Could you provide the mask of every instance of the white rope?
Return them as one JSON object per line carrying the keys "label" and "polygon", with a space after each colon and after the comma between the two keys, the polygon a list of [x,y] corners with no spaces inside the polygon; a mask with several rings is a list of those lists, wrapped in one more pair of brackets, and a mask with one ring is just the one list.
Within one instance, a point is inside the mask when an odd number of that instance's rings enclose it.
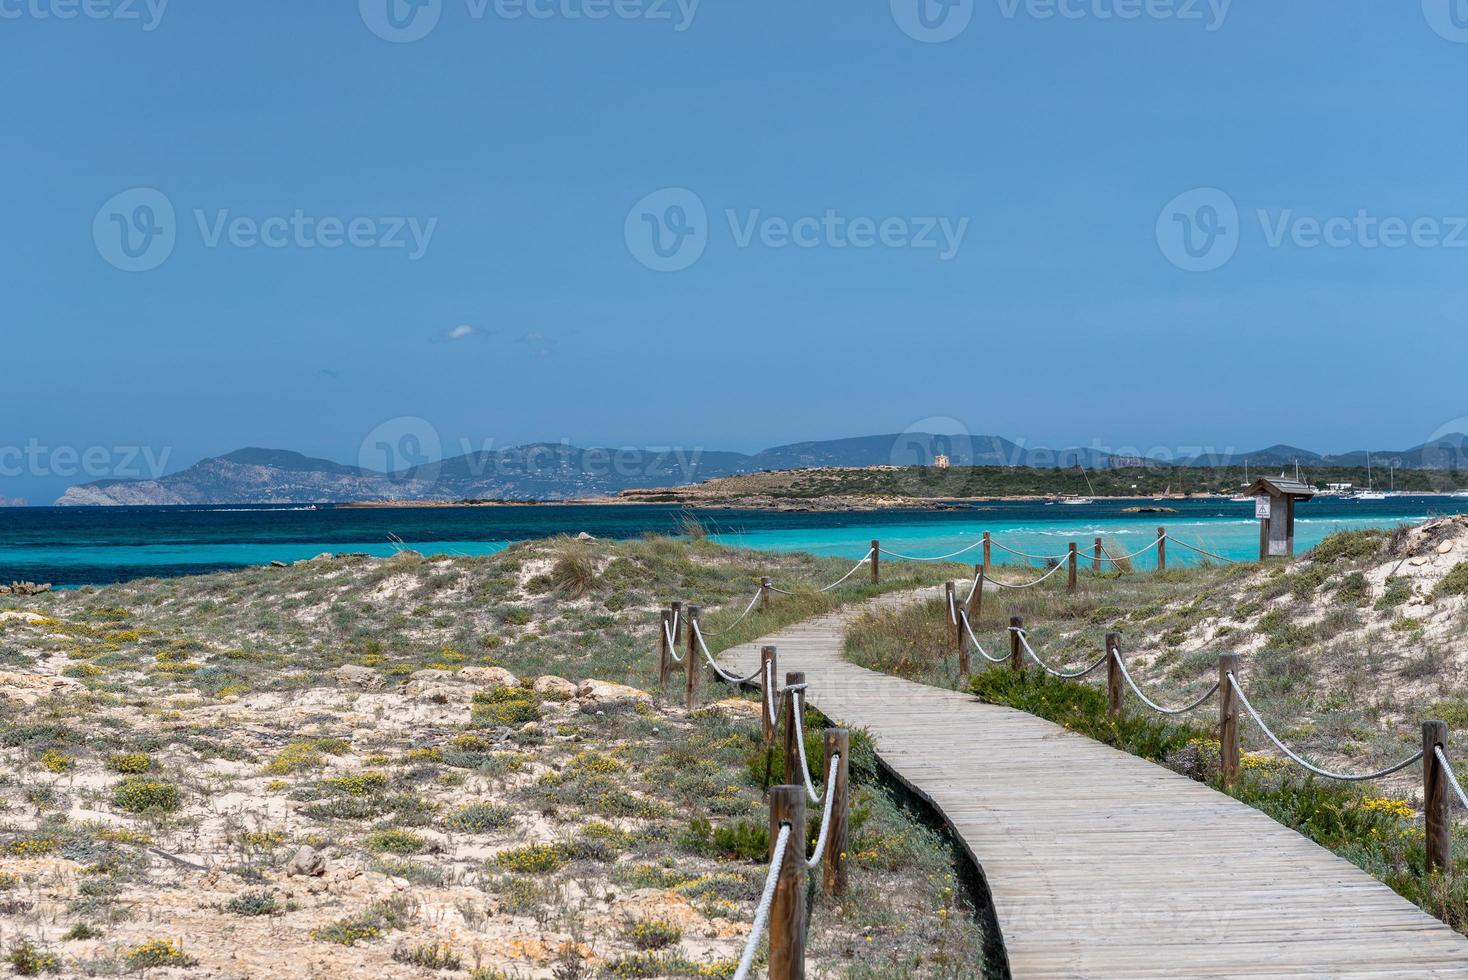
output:
{"label": "white rope", "polygon": [[896,559],[923,562],[934,562],[945,561],[973,550],[984,544],[981,540],[971,545],[947,555],[928,557],[906,555],[890,551],[884,548],[880,549],[880,553]]}
{"label": "white rope", "polygon": [[1124,561],[1128,561],[1145,553],[1157,547],[1159,542],[1163,539],[1157,538],[1147,545],[1129,554],[1118,556],[1111,555],[1110,551],[1103,546],[1102,549],[1104,556],[1103,560],[1110,561],[1114,564]]}
{"label": "white rope", "polygon": [[1032,560],[1049,561],[1053,560],[1057,561],[1069,558],[1069,552],[1052,556],[1030,554],[1030,553],[1019,551],[1008,547],[991,538],[991,543],[996,547],[1012,555]]}
{"label": "white rope", "polygon": [[821,803],[822,795],[817,792],[812,781],[806,753],[803,723],[804,698],[802,693],[798,691],[794,695],[792,710],[799,759],[802,770],[802,775],[807,793],[812,802]]}
{"label": "white rope", "polygon": [[991,656],[982,646],[976,637],[971,628],[966,611],[960,615],[966,632],[975,649],[988,661],[994,663],[1001,663],[1007,660],[1008,656]]}
{"label": "white rope", "polygon": [[807,868],[813,869],[821,863],[827,844],[834,801],[836,793],[828,791],[836,777],[836,767],[840,759],[840,754],[833,754],[828,762],[828,770],[825,784],[828,788],[826,795],[821,824],[813,855],[807,861]]}
{"label": "white rope", "polygon": [[869,549],[868,553],[850,570],[838,580],[820,589],[819,592],[828,592],[838,587],[869,562],[873,551]]}
{"label": "white rope", "polygon": [[715,660],[706,645],[698,620],[690,619],[690,628],[708,664],[720,678],[731,684],[745,684],[760,676],[761,668],[746,677],[738,677],[723,670]]}
{"label": "white rope", "polygon": [[1450,784],[1456,792],[1459,799],[1463,804],[1468,809],[1468,798],[1460,784],[1445,754],[1440,746],[1434,746],[1434,752],[1437,760],[1444,770]]}
{"label": "white rope", "polygon": [[1158,712],[1169,715],[1178,715],[1187,713],[1197,708],[1208,700],[1219,690],[1220,684],[1216,681],[1203,695],[1193,702],[1185,706],[1177,708],[1168,708],[1153,701],[1145,694],[1141,690],[1128,671],[1120,651],[1112,647],[1108,654],[1115,657],[1123,677],[1136,695],[1141,700],[1149,707]]}
{"label": "white rope", "polygon": [[678,653],[677,646],[673,634],[670,630],[668,621],[664,621],[663,628],[671,659],[676,663],[683,663],[683,657]]}
{"label": "white rope", "polygon": [[672,633],[675,638],[678,635],[680,626],[680,619],[682,610],[681,607],[673,610],[672,623]]}
{"label": "white rope", "polygon": [[971,605],[972,601],[978,590],[980,578],[983,573],[982,567],[976,570],[969,593],[963,604],[965,608]]}
{"label": "white rope", "polygon": [[1015,590],[1030,588],[1040,584],[1050,577],[1066,567],[1065,565],[1056,565],[1047,572],[1036,579],[1028,583],[1018,585],[1006,583],[996,579],[987,579],[1000,588]]}
{"label": "white rope", "polygon": [[747,980],[758,949],[759,943],[767,924],[776,888],[792,832],[790,825],[783,824],[778,833],[767,877],[751,930],[738,966],[732,980]]}
{"label": "white rope", "polygon": [[957,625],[958,620],[955,595],[953,590],[946,590],[946,595],[948,611],[948,616],[951,625]]}
{"label": "white rope", "polygon": [[763,593],[763,586],[761,586],[739,617],[719,631],[707,631],[705,635],[712,636],[716,636],[730,631],[748,616],[760,599]]}
{"label": "white rope", "polygon": [[1065,679],[1076,679],[1087,676],[1105,663],[1109,655],[1105,655],[1089,666],[1080,670],[1072,672],[1065,672],[1052,667],[1048,664],[1036,653],[1028,642],[1026,632],[1023,628],[1011,626],[1009,630],[1017,635],[1021,644],[1032,659],[1048,673],[1054,676]]}
{"label": "white rope", "polygon": [[1211,552],[1173,537],[1169,534],[1165,538],[1207,557],[1224,562],[1228,564],[1236,564],[1236,561]]}
{"label": "white rope", "polygon": [[769,718],[775,723],[778,717],[774,700],[774,684],[772,674],[773,667],[771,661],[764,661],[762,686]]}
{"label": "white rope", "polygon": [[1275,746],[1293,761],[1315,774],[1334,779],[1349,782],[1369,781],[1393,774],[1423,759],[1424,751],[1419,750],[1407,759],[1381,770],[1363,774],[1340,774],[1323,769],[1309,762],[1291,750],[1274,735],[1250,703],[1235,676],[1231,671],[1227,676],[1230,684],[1247,711],[1262,731]]}

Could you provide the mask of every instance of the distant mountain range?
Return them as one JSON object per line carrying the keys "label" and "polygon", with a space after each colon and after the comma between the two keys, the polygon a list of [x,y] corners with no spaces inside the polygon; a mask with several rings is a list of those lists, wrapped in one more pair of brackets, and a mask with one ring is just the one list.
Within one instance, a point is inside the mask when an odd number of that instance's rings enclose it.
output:
{"label": "distant mountain range", "polygon": [[[1147,466],[1291,468],[1366,467],[1367,450],[1331,456],[1281,444],[1245,454],[1201,455],[1170,463],[1123,456],[1088,448],[1061,449],[1027,448],[1002,437],[904,433],[791,444],[751,454],[700,450],[593,449],[546,443],[469,454],[388,474],[306,456],[292,451],[250,448],[202,461],[182,471],[153,480],[105,480],[71,487],[56,503],[63,506],[286,504],[381,501],[559,500],[613,495],[627,489],[674,486],[743,473],[815,467],[930,466],[938,455],[947,455],[952,466],[1025,466],[1048,469],[1081,466],[1092,469]],[[1373,466],[1437,470],[1468,469],[1468,436],[1457,434],[1403,451],[1369,451]]]}

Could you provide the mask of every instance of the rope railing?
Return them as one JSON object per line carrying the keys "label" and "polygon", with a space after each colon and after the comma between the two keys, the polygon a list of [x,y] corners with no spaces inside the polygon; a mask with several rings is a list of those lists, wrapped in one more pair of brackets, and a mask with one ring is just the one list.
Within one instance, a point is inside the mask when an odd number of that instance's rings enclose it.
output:
{"label": "rope railing", "polygon": [[804,700],[803,690],[796,690],[792,688],[795,700],[792,715],[795,731],[795,738],[798,751],[801,773],[808,796],[812,802],[819,804],[822,800],[822,795],[815,789],[812,779],[806,750],[803,726]]}
{"label": "rope railing", "polygon": [[828,769],[825,784],[827,790],[825,794],[823,811],[818,836],[812,854],[807,860],[807,868],[813,869],[823,863],[832,824],[832,814],[836,793],[829,790],[835,780],[838,765],[842,756],[836,752],[828,761]]}
{"label": "rope railing", "polygon": [[756,911],[752,927],[748,936],[738,965],[734,974],[734,980],[747,980],[754,963],[761,939],[768,924],[776,890],[792,835],[792,827],[788,824],[782,824],[777,835],[766,879]]}
{"label": "rope railing", "polygon": [[1292,750],[1271,730],[1251,704],[1233,672],[1229,671],[1226,675],[1228,683],[1246,711],[1267,738],[1291,760],[1316,775],[1344,782],[1361,782],[1375,780],[1395,773],[1423,759],[1425,751],[1419,750],[1407,758],[1380,770],[1358,774],[1337,773],[1315,765]]}
{"label": "rope railing", "polygon": [[1133,678],[1119,649],[1111,645],[1109,649],[1109,656],[1113,657],[1124,681],[1141,701],[1153,710],[1166,715],[1179,715],[1189,713],[1207,702],[1220,688],[1220,683],[1216,680],[1204,694],[1192,702],[1181,707],[1171,708],[1159,704],[1142,691]]}
{"label": "rope railing", "polygon": [[765,587],[763,584],[755,593],[741,614],[732,622],[719,630],[707,630],[705,635],[714,636],[729,632],[749,615],[765,594]]}
{"label": "rope railing", "polygon": [[1007,656],[993,656],[986,651],[975,635],[970,624],[967,612],[961,612],[961,618],[963,627],[973,647],[985,659],[992,663],[1002,663],[1009,659]]}
{"label": "rope railing", "polygon": [[1179,539],[1169,534],[1165,537],[1174,543],[1182,546],[1211,559],[1217,560],[1229,564],[1238,564],[1236,560],[1225,557]]}
{"label": "rope railing", "polygon": [[[844,728],[825,729],[825,773],[821,792],[814,786],[806,748],[804,726],[805,694],[810,686],[799,673],[789,673],[785,684],[775,682],[776,648],[763,646],[759,668],[743,679],[721,668],[709,653],[699,625],[697,607],[689,607],[690,644],[700,647],[718,676],[732,683],[747,683],[759,677],[761,718],[766,744],[772,748],[781,723],[776,713],[776,695],[785,705],[785,776],[787,784],[769,789],[771,828],[779,827],[772,844],[770,865],[753,922],[734,976],[749,978],[765,933],[769,932],[769,977],[773,980],[790,980],[802,974],[808,925],[806,875],[820,867],[824,893],[835,898],[847,894],[848,825],[847,764],[850,735]],[[823,805],[816,840],[811,854],[790,855],[795,840],[805,840],[806,800]],[[787,785],[799,768],[804,785]]]}
{"label": "rope railing", "polygon": [[707,663],[720,678],[729,683],[741,685],[752,681],[761,675],[762,670],[757,670],[753,673],[745,677],[738,677],[724,670],[717,662],[708,648],[700,625],[697,619],[690,619],[690,628]]}
{"label": "rope railing", "polygon": [[1434,745],[1434,751],[1435,759],[1442,768],[1448,784],[1455,792],[1459,800],[1466,809],[1468,809],[1468,795],[1464,791],[1447,757],[1440,746]]}
{"label": "rope railing", "polygon": [[914,556],[891,551],[884,548],[877,549],[881,554],[895,559],[920,562],[937,562],[946,561],[972,551],[984,545],[984,541],[980,540],[957,551],[942,556]]}
{"label": "rope railing", "polygon": [[1042,575],[1032,581],[1021,584],[1015,584],[1007,583],[997,579],[987,578],[985,582],[990,582],[1000,589],[1017,590],[1032,588],[1042,583],[1068,566],[1057,564]]}
{"label": "rope railing", "polygon": [[1076,671],[1068,672],[1057,669],[1051,666],[1036,653],[1028,641],[1027,634],[1023,627],[1011,626],[1010,631],[1016,635],[1019,641],[1030,658],[1047,672],[1053,676],[1065,679],[1078,679],[1087,676],[1108,661],[1109,654],[1104,655],[1087,667]]}

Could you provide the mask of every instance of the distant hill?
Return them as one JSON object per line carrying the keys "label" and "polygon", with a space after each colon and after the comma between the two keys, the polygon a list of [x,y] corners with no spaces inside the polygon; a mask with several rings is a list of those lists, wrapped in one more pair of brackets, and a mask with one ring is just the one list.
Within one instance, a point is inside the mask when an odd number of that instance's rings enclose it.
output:
{"label": "distant hill", "polygon": [[[611,496],[625,490],[668,487],[754,472],[822,467],[929,466],[939,454],[948,456],[953,467],[1084,468],[1097,471],[1139,466],[1135,458],[1111,456],[1096,449],[1029,448],[998,436],[958,436],[919,432],[798,443],[770,448],[755,454],[702,450],[580,448],[564,444],[542,443],[465,455],[388,474],[284,450],[249,448],[204,460],[179,472],[153,480],[105,480],[71,487],[56,503],[62,506],[287,504],[378,501],[553,500]],[[1246,453],[1185,461],[1181,466],[1283,468],[1299,462],[1302,467],[1365,467],[1366,451],[1331,457],[1283,445]],[[1438,470],[1467,469],[1468,437],[1455,435],[1401,452],[1371,451],[1372,466]],[[1168,463],[1143,462],[1142,469],[1173,469]]]}

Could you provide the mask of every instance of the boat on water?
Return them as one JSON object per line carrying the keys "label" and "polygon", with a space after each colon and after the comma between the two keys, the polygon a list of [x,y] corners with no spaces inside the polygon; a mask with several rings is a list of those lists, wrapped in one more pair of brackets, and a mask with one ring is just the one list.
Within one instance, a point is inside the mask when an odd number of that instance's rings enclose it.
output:
{"label": "boat on water", "polygon": [[1085,498],[1078,497],[1074,498],[1062,498],[1059,503],[1066,505],[1086,505],[1093,504],[1094,500],[1090,498]]}

